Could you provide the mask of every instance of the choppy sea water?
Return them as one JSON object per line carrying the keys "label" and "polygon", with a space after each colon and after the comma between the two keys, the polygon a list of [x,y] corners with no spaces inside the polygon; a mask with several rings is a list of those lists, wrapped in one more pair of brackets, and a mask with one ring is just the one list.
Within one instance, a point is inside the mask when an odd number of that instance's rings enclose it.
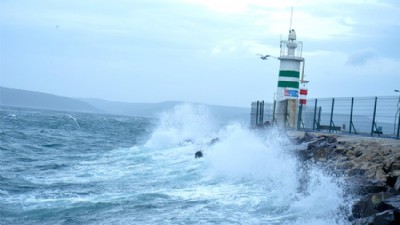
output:
{"label": "choppy sea water", "polygon": [[[259,134],[238,123],[215,121],[206,108],[188,105],[182,105],[169,112],[162,113],[159,119],[152,119],[123,116],[50,111],[4,107],[0,109],[0,224],[190,224],[347,224],[346,215],[350,202],[343,191],[343,183],[338,177],[334,177],[313,166],[304,167],[293,154],[294,146],[278,131]],[[195,159],[193,154],[202,149],[204,158]],[[210,144],[211,140],[216,138],[220,141]]]}

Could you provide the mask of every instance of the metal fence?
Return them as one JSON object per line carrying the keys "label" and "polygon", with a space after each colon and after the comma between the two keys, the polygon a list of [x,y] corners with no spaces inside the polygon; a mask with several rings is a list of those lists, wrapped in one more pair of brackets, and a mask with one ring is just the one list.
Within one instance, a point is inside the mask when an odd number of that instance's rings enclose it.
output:
{"label": "metal fence", "polygon": [[[386,97],[367,97],[333,98],[311,99],[307,99],[307,105],[300,105],[298,109],[297,122],[297,129],[334,132],[339,133],[361,134],[365,135],[400,138],[400,96],[390,96]],[[265,116],[263,117],[273,122],[274,116],[270,118]],[[274,115],[273,107],[270,109]]]}

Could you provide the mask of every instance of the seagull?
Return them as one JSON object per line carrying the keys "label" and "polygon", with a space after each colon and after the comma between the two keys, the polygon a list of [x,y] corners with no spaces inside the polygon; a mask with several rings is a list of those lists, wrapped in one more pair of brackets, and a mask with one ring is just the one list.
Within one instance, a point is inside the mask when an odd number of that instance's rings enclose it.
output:
{"label": "seagull", "polygon": [[270,57],[272,56],[270,55],[266,55],[256,54],[259,55],[262,60],[267,60],[269,56]]}

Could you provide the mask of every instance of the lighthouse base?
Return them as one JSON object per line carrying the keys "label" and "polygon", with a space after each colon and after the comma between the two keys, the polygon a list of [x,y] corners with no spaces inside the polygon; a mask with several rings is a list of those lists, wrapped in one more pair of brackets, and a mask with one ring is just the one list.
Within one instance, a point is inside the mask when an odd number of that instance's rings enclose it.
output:
{"label": "lighthouse base", "polygon": [[275,124],[279,127],[292,128],[296,128],[297,124],[297,109],[298,103],[297,99],[288,99],[286,100],[276,101],[275,115],[274,119]]}

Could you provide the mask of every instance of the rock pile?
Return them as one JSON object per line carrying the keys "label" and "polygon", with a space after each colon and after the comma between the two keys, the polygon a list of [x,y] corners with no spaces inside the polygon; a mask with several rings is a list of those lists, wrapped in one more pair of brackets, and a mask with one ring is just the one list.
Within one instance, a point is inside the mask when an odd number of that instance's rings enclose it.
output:
{"label": "rock pile", "polygon": [[347,190],[360,197],[358,201],[354,203],[350,219],[354,225],[368,224],[379,225],[385,225],[400,224],[400,140],[351,136],[341,136],[323,134],[315,135],[310,133],[306,133],[301,137],[296,139],[297,144],[304,144],[308,147],[299,151],[299,157],[303,160],[314,162],[325,165],[328,168],[342,173],[350,183],[355,184],[353,189]]}

